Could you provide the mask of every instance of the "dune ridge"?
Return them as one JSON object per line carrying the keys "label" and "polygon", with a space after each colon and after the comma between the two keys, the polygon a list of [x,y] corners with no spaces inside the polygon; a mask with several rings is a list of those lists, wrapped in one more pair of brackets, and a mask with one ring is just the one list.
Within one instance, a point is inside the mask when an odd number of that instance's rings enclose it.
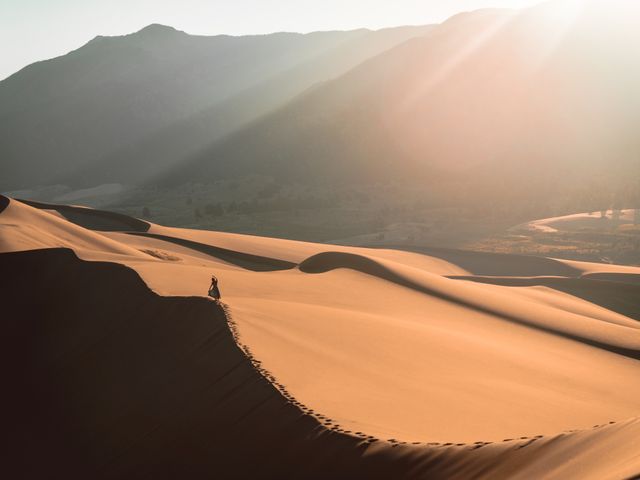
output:
{"label": "dune ridge", "polygon": [[215,246],[186,239],[153,233],[141,232],[127,232],[135,235],[144,236],[177,244],[206,254],[223,260],[253,271],[271,271],[284,270],[294,268],[296,264],[288,261],[257,255],[250,254],[243,252]]}
{"label": "dune ridge", "polygon": [[103,231],[124,231],[145,232],[149,230],[150,226],[148,222],[139,219],[118,213],[79,206],[57,204],[23,199],[19,199],[20,202],[38,209],[53,210],[58,212],[71,222],[92,230]]}
{"label": "dune ridge", "polygon": [[[376,276],[395,283],[444,300],[457,303],[463,306],[480,312],[498,316],[512,322],[518,323],[550,333],[565,336],[570,339],[587,343],[598,348],[602,348],[635,359],[640,359],[640,330],[640,325],[620,325],[625,328],[635,327],[637,340],[628,344],[613,345],[607,342],[600,341],[593,336],[577,334],[562,326],[549,325],[539,322],[534,322],[525,317],[513,315],[487,306],[473,300],[462,298],[458,295],[448,293],[434,285],[428,285],[414,280],[397,272],[381,263],[360,255],[338,252],[323,252],[307,259],[299,264],[298,268],[305,273],[322,273],[341,268],[347,268],[359,271],[369,275]],[[501,282],[496,278],[482,277],[462,277],[450,277],[450,278],[502,285],[520,286],[545,284],[549,285],[566,284],[569,279],[559,279],[555,282],[550,279],[546,281],[507,278]],[[640,297],[640,289],[633,286],[602,284],[599,287],[618,292],[622,289],[626,289],[631,298],[636,296]],[[637,312],[637,301],[631,310]]]}
{"label": "dune ridge", "polygon": [[[603,274],[588,274],[576,279],[559,277],[495,277],[473,276],[452,276],[448,278],[467,280],[482,283],[516,287],[545,286],[574,295],[604,306],[634,320],[640,320],[640,313],[637,309],[637,304],[628,299],[640,298],[640,287],[635,274],[601,273]],[[629,325],[636,325],[631,321]]]}
{"label": "dune ridge", "polygon": [[[120,232],[92,231],[43,210],[0,197],[0,293],[7,316],[3,368],[8,387],[9,437],[14,439],[5,468],[20,472],[23,478],[63,470],[67,477],[130,478],[203,478],[222,471],[225,478],[506,478],[609,479],[630,478],[640,472],[640,406],[637,401],[638,360],[616,353],[622,335],[633,349],[638,335],[636,285],[570,277],[482,278],[483,260],[462,252],[464,269],[429,256],[240,236],[212,232],[195,232],[150,225],[150,233],[170,233],[170,240]],[[533,322],[537,315],[564,324],[579,336],[598,325],[592,335],[610,349],[596,348],[581,338],[572,339],[506,321],[502,314],[511,310]],[[219,258],[217,249],[286,261],[297,267],[262,272]],[[219,306],[204,296],[211,271],[220,277],[225,303]],[[591,273],[617,272],[616,266],[583,265]],[[507,383],[485,386],[484,377]],[[466,270],[468,278],[446,278]],[[146,249],[168,254],[155,256],[142,253]],[[446,261],[455,262],[454,251],[448,251]],[[496,311],[477,310],[485,304]],[[211,256],[201,251],[209,243]]]}
{"label": "dune ridge", "polygon": [[[64,218],[51,214],[46,210],[37,209],[19,201],[10,201],[5,205],[0,218],[0,225],[2,229],[2,236],[0,236],[0,251],[11,251],[26,250],[38,248],[65,247],[113,255],[120,255],[125,257],[138,256],[142,255],[140,251],[134,249],[123,243],[114,241],[95,231],[76,224]],[[100,212],[96,216],[101,217]]]}

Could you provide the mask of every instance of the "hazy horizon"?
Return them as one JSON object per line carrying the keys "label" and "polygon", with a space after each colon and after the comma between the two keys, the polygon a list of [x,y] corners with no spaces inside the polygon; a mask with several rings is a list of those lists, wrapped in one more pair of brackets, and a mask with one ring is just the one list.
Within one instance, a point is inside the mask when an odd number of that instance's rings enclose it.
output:
{"label": "hazy horizon", "polygon": [[540,3],[540,0],[433,0],[425,2],[416,0],[398,0],[390,10],[387,3],[382,1],[351,0],[347,3],[336,0],[321,2],[314,0],[295,1],[291,0],[243,0],[232,3],[218,1],[188,0],[184,2],[139,0],[105,2],[70,0],[45,1],[41,0],[10,0],[0,7],[0,42],[13,47],[3,55],[0,64],[0,80],[7,77],[32,63],[63,55],[77,48],[98,35],[112,36],[135,32],[150,24],[157,23],[168,25],[191,34],[210,35],[222,34],[237,35],[264,34],[283,31],[304,33],[328,30],[350,30],[360,28],[378,29],[404,25],[419,25],[440,22],[457,13],[480,8],[501,7],[518,8]]}

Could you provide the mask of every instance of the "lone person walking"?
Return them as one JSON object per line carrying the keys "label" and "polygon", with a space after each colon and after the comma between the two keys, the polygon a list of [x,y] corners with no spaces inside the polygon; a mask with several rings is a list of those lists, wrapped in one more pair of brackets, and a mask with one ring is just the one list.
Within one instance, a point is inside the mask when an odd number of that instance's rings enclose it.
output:
{"label": "lone person walking", "polygon": [[219,291],[218,284],[218,279],[214,276],[212,274],[211,281],[211,285],[209,288],[208,295],[216,300],[220,300],[221,296],[220,289]]}

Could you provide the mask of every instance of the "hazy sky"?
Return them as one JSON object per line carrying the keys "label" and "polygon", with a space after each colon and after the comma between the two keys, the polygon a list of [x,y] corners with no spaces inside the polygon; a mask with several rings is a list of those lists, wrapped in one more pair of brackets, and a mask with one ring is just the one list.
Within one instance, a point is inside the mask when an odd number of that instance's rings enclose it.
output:
{"label": "hazy sky", "polygon": [[195,34],[233,34],[268,33],[276,31],[290,31],[303,32],[366,27],[375,29],[390,26],[439,22],[457,12],[485,7],[519,7],[540,3],[540,0],[0,0],[0,79],[35,61],[61,55],[82,45],[97,35],[119,35],[134,32],[151,23],[161,23]]}

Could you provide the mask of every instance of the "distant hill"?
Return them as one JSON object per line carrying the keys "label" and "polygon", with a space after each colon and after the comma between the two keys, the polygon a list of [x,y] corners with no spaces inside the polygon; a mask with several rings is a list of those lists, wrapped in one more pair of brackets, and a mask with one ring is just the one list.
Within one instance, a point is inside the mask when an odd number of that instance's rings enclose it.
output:
{"label": "distant hill", "polygon": [[419,38],[414,38],[359,65],[345,75],[310,90],[286,106],[222,140],[160,180],[164,185],[256,174],[270,175],[281,181],[343,183],[379,182],[394,179],[429,184],[451,182],[450,203],[498,196],[501,201],[530,201],[533,197],[548,201],[549,195],[567,188],[582,188],[594,194],[607,191],[605,187],[590,188],[599,182],[619,186],[640,179],[640,141],[636,129],[640,122],[640,32],[635,28],[639,17],[631,2],[586,3],[578,9],[575,2],[559,0],[520,11],[484,10],[457,15]]}
{"label": "distant hill", "polygon": [[3,163],[0,190],[59,183],[88,187],[110,182],[135,183],[193,154],[242,125],[276,108],[313,85],[339,75],[368,58],[427,31],[430,27],[405,27],[378,31],[320,32],[308,34],[283,33],[251,36],[193,36],[166,26],[152,24],[136,33],[119,37],[97,37],[82,47],[64,56],[33,64],[0,82],[0,155]]}

